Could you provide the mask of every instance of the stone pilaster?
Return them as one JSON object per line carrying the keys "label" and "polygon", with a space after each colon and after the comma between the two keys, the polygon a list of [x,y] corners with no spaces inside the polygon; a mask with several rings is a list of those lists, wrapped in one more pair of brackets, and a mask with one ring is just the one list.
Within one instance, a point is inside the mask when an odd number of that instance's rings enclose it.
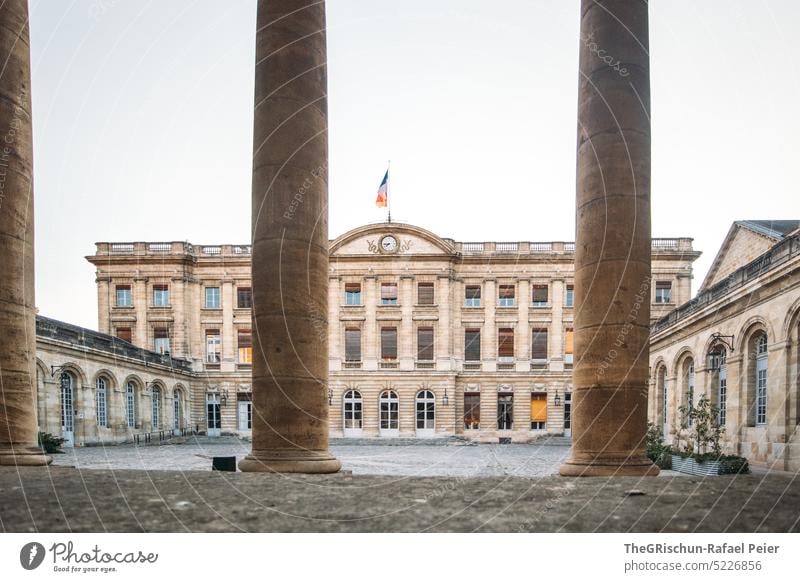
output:
{"label": "stone pilaster", "polygon": [[138,276],[134,279],[133,292],[133,300],[136,317],[136,324],[133,332],[134,336],[132,339],[134,344],[140,347],[151,350],[154,348],[149,341],[147,318],[148,307],[151,300],[148,294],[147,278]]}
{"label": "stone pilaster", "polygon": [[236,345],[237,339],[233,321],[234,293],[233,281],[230,279],[225,279],[222,283],[221,295],[223,322],[221,333],[222,351],[222,355],[221,372],[232,372],[236,370]]}
{"label": "stone pilaster", "polygon": [[98,295],[98,330],[102,333],[114,333],[110,328],[110,306],[115,304],[115,290],[114,286],[110,284],[110,277],[97,277]]}
{"label": "stone pilaster", "polygon": [[364,278],[363,286],[364,288],[365,320],[364,327],[362,334],[362,354],[363,368],[366,370],[377,370],[378,366],[379,350],[380,351],[376,316],[378,297],[378,284],[376,276],[368,276]]}
{"label": "stone pilaster", "polygon": [[4,65],[0,74],[0,134],[3,138],[0,160],[5,178],[0,187],[0,326],[0,465],[45,465],[51,462],[50,457],[43,455],[37,445],[36,399],[36,352],[34,274],[34,209],[33,186],[29,20],[27,0],[10,0],[0,4],[0,56]]}
{"label": "stone pilaster", "polygon": [[530,298],[530,280],[523,279],[518,282],[516,293],[516,300],[518,307],[518,323],[516,329],[516,370],[522,372],[530,372],[531,344],[531,330],[529,320]]}
{"label": "stone pilaster", "polygon": [[413,323],[414,287],[414,280],[413,276],[402,275],[400,278],[399,299],[401,310],[401,320],[398,332],[398,353],[400,368],[402,370],[413,370],[415,365],[416,355],[416,338]]}
{"label": "stone pilaster", "polygon": [[343,304],[343,287],[340,288],[340,277],[329,277],[328,286],[328,319],[330,332],[329,335],[329,370],[340,370],[344,359],[344,351],[342,345],[343,331],[339,319],[340,304]]}
{"label": "stone pilaster", "polygon": [[570,456],[560,469],[562,476],[655,475],[660,471],[645,457],[649,340],[651,249],[650,208],[650,100],[648,3],[623,0],[582,0],[578,128],[575,281],[575,368],[573,376],[573,445]]}
{"label": "stone pilaster", "polygon": [[492,372],[496,370],[498,355],[498,329],[496,323],[496,310],[497,300],[496,280],[492,279],[488,279],[484,281],[481,300],[484,307],[484,324],[483,331],[481,335],[482,345],[481,347],[484,371]]}
{"label": "stone pilaster", "polygon": [[188,286],[184,277],[172,277],[170,288],[171,302],[173,306],[172,310],[174,319],[171,331],[170,348],[171,356],[179,358],[189,358],[188,349],[186,322],[187,314],[188,310],[186,292]]}
{"label": "stone pilaster", "polygon": [[257,19],[252,211],[253,351],[253,410],[252,451],[240,464],[242,471],[326,473],[339,471],[341,463],[328,452],[328,200],[327,73],[325,2],[311,4],[298,0],[258,0]]}
{"label": "stone pilaster", "polygon": [[[437,369],[441,371],[449,371],[453,369],[453,343],[450,312],[452,305],[450,279],[449,275],[438,277],[436,285],[436,298],[438,313],[438,337],[435,338],[435,349],[437,364]],[[456,401],[452,397],[451,402]]]}
{"label": "stone pilaster", "polygon": [[550,371],[557,372],[564,372],[564,355],[565,351],[563,318],[564,314],[564,294],[565,288],[563,279],[553,279],[549,292],[549,300],[551,307],[551,321],[548,340],[549,364]]}

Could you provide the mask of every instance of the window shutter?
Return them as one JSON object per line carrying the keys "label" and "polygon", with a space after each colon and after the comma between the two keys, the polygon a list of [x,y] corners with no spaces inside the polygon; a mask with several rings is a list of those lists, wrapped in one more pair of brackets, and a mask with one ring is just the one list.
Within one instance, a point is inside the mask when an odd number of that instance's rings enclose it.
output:
{"label": "window shutter", "polygon": [[573,329],[567,329],[565,333],[565,354],[573,354]]}
{"label": "window shutter", "polygon": [[539,360],[545,360],[548,356],[548,333],[546,329],[534,329],[532,333],[532,359]]}
{"label": "window shutter", "polygon": [[417,359],[421,361],[434,361],[434,332],[433,328],[418,328],[418,342]]}
{"label": "window shutter", "polygon": [[381,289],[381,299],[396,300],[398,295],[397,294],[397,283],[390,283],[388,284],[382,284]]}
{"label": "window shutter", "polygon": [[467,286],[465,289],[465,299],[480,299],[481,295],[481,286]]}
{"label": "window shutter", "polygon": [[545,285],[535,285],[533,288],[533,294],[532,301],[535,303],[548,303],[548,287]]}
{"label": "window shutter", "polygon": [[480,334],[480,330],[472,329],[467,329],[465,332],[465,361],[480,361],[481,357]]}
{"label": "window shutter", "polygon": [[418,283],[418,304],[423,305],[435,305],[434,290],[434,283]]}
{"label": "window shutter", "polygon": [[345,329],[345,359],[349,362],[356,362],[361,361],[361,330],[357,328]]}
{"label": "window shutter", "polygon": [[397,329],[393,327],[391,328],[381,328],[381,345],[382,359],[394,360],[397,359]]}
{"label": "window shutter", "polygon": [[547,422],[547,400],[546,394],[531,394],[531,422]]}
{"label": "window shutter", "polygon": [[514,330],[512,329],[505,328],[499,330],[498,355],[499,357],[508,358],[513,358],[514,354]]}

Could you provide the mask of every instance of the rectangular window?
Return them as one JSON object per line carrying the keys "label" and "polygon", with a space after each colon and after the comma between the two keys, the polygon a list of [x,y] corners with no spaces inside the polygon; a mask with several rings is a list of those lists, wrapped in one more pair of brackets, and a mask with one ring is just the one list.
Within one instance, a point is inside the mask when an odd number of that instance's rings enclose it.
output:
{"label": "rectangular window", "polygon": [[434,283],[418,283],[418,305],[435,305],[434,288]]}
{"label": "rectangular window", "polygon": [[396,283],[383,283],[381,286],[381,305],[398,305],[398,288]]}
{"label": "rectangular window", "polygon": [[671,288],[672,286],[671,282],[657,281],[655,291],[655,303],[671,303]]}
{"label": "rectangular window", "polygon": [[154,328],[153,332],[154,342],[154,352],[161,354],[168,354],[170,351],[170,347],[169,328]]}
{"label": "rectangular window", "polygon": [[130,327],[121,327],[116,329],[116,336],[120,339],[127,342],[132,343],[132,331]]}
{"label": "rectangular window", "polygon": [[497,428],[500,430],[512,430],[513,426],[513,393],[511,394],[498,394],[497,423]]}
{"label": "rectangular window", "polygon": [[480,428],[480,392],[465,392],[464,397],[464,430],[476,430]]}
{"label": "rectangular window", "polygon": [[248,329],[240,329],[237,334],[238,356],[238,362],[241,364],[252,364],[252,331]]}
{"label": "rectangular window", "polygon": [[238,411],[238,429],[241,431],[247,431],[252,430],[252,395],[249,393],[237,393]]}
{"label": "rectangular window", "polygon": [[464,307],[480,307],[481,303],[481,286],[465,286],[465,300]]}
{"label": "rectangular window", "polygon": [[205,287],[205,309],[218,309],[221,307],[220,288],[218,287]]}
{"label": "rectangular window", "polygon": [[572,329],[566,329],[564,337],[564,350],[565,354],[564,357],[564,361],[565,365],[571,367],[573,364],[573,355],[574,333]]}
{"label": "rectangular window", "polygon": [[514,330],[511,328],[501,328],[498,333],[498,360],[507,362],[513,360],[514,356]]}
{"label": "rectangular window", "polygon": [[221,353],[221,339],[219,329],[210,329],[206,331],[206,363],[211,364],[219,364],[221,359],[220,355]]}
{"label": "rectangular window", "polygon": [[548,303],[548,289],[547,285],[534,285],[532,289],[532,305],[535,307],[547,307]]}
{"label": "rectangular window", "polygon": [[543,393],[531,393],[531,430],[542,430],[546,429],[547,413],[547,396]]}
{"label": "rectangular window", "polygon": [[349,328],[345,330],[345,360],[348,362],[361,362],[361,328]]}
{"label": "rectangular window", "polygon": [[418,328],[417,333],[417,360],[422,361],[434,361],[434,329],[429,327],[424,328]]}
{"label": "rectangular window", "polygon": [[499,290],[499,307],[513,307],[515,303],[515,285],[500,285]]}
{"label": "rectangular window", "polygon": [[481,334],[479,329],[465,329],[465,361],[476,362],[481,360]]}
{"label": "rectangular window", "polygon": [[548,357],[548,333],[547,329],[534,329],[532,332],[532,354],[531,356],[532,360],[541,361],[546,361]]}
{"label": "rectangular window", "polygon": [[252,308],[252,287],[237,287],[237,308],[242,309],[248,309]]}
{"label": "rectangular window", "polygon": [[97,383],[96,396],[96,413],[97,425],[100,427],[105,427],[108,425],[107,406],[107,390],[105,380],[99,379]]}
{"label": "rectangular window", "polygon": [[153,286],[153,306],[169,306],[169,289],[168,285],[159,284]]}
{"label": "rectangular window", "polygon": [[358,306],[362,305],[361,296],[361,285],[358,283],[345,283],[345,304],[352,306]]}
{"label": "rectangular window", "polygon": [[116,307],[132,307],[132,294],[130,285],[116,285]]}
{"label": "rectangular window", "polygon": [[762,425],[766,424],[767,414],[767,365],[768,359],[765,355],[761,355],[757,358],[756,365],[756,425]]}
{"label": "rectangular window", "polygon": [[381,329],[381,356],[383,360],[397,360],[397,327],[385,327]]}
{"label": "rectangular window", "polygon": [[567,285],[566,289],[565,306],[568,307],[574,307],[574,285]]}

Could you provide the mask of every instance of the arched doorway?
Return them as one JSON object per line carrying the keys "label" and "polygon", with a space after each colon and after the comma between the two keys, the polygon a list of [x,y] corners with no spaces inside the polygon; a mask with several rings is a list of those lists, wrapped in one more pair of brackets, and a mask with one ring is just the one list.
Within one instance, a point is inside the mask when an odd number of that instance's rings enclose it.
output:
{"label": "arched doorway", "polygon": [[356,390],[349,390],[344,394],[343,403],[343,428],[345,437],[356,437],[361,436],[363,426],[363,400],[360,392]]}

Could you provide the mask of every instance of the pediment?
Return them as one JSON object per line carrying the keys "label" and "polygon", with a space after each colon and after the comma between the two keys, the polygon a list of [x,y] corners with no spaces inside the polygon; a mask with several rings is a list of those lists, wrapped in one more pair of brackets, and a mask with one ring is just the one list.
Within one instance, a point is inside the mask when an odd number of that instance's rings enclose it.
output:
{"label": "pediment", "polygon": [[[394,255],[451,255],[455,253],[452,243],[424,229],[412,225],[396,223],[382,223],[363,226],[345,233],[331,242],[330,252],[332,256]],[[386,237],[392,237],[396,243],[391,246],[381,244]]]}

